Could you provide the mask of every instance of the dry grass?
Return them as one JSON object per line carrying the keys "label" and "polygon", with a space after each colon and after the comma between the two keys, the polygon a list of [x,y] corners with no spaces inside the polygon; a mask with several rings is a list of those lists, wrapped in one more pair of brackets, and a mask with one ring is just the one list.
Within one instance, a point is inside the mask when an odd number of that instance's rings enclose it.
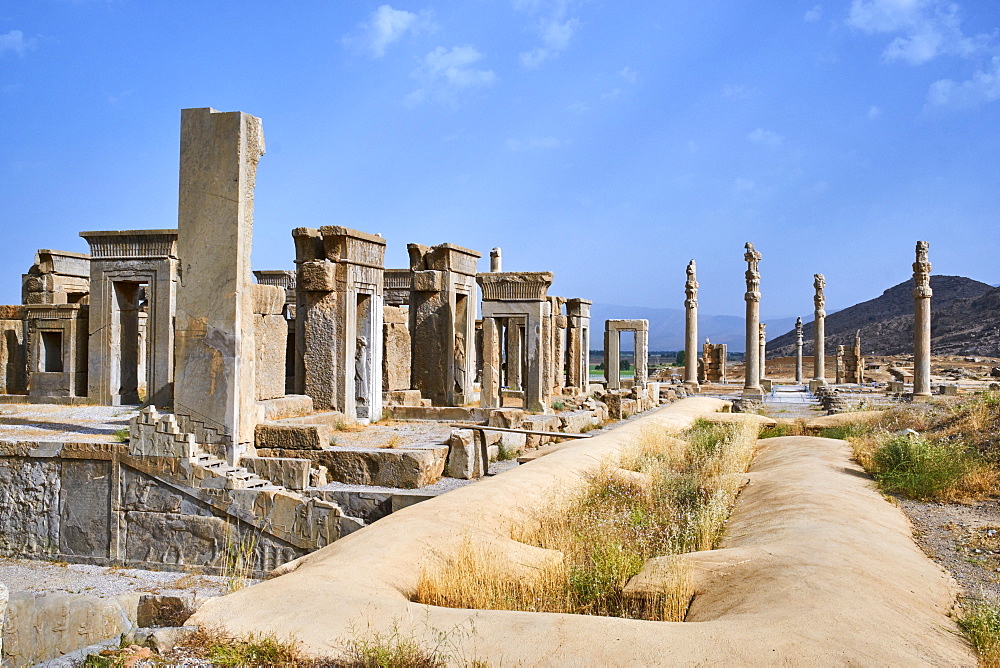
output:
{"label": "dry grass", "polygon": [[534,565],[513,567],[509,558],[481,542],[467,540],[455,556],[423,574],[414,600],[449,607],[576,613],[681,622],[692,596],[691,583],[680,559],[672,561],[660,586],[661,593],[641,601],[624,594],[625,585],[652,558],[716,547],[742,480],[733,474],[747,470],[758,434],[755,425],[715,425],[700,421],[680,439],[651,431],[644,432],[615,462],[607,462],[588,482],[584,490],[546,504],[546,510],[516,530],[513,540],[548,550],[554,558],[548,561],[540,557]]}
{"label": "dry grass", "polygon": [[367,426],[359,423],[349,422],[342,420],[337,420],[333,426],[336,431],[352,433],[350,432],[360,432],[365,430]]}
{"label": "dry grass", "polygon": [[202,626],[188,636],[164,658],[179,663],[183,660],[198,659],[209,662],[211,666],[330,666],[339,665],[331,660],[310,658],[302,650],[299,641],[292,637],[283,639],[271,634],[259,634],[253,633],[243,636],[234,635],[220,628]]}
{"label": "dry grass", "polygon": [[238,523],[231,522],[226,525],[226,540],[223,569],[222,575],[226,578],[227,590],[231,592],[237,591],[251,584],[257,567],[258,556],[257,549],[261,531],[249,528],[240,533]]}
{"label": "dry grass", "polygon": [[[996,435],[1000,427],[1000,397],[992,392],[955,400],[941,399],[926,403],[897,406],[884,412],[879,418],[866,425],[845,426],[823,431],[824,436],[849,440],[859,463],[872,474],[883,491],[902,494],[911,498],[949,502],[966,502],[1000,494],[1000,450],[996,446]],[[904,429],[917,432],[904,434]]]}

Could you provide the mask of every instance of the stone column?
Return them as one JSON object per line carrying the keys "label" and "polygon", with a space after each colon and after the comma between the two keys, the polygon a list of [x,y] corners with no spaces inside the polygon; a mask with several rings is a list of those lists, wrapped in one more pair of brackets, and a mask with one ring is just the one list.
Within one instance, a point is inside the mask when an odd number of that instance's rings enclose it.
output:
{"label": "stone column", "polygon": [[746,308],[745,379],[743,394],[744,399],[758,400],[762,399],[763,395],[760,383],[759,334],[760,273],[758,268],[762,255],[756,251],[752,243],[746,242],[744,260],[749,264],[745,275],[746,279],[746,290],[745,294]]}
{"label": "stone column", "polygon": [[684,383],[690,391],[697,391],[698,387],[698,326],[698,303],[697,299],[698,285],[696,278],[696,265],[693,259],[689,263],[686,270],[687,278],[685,285],[685,292],[686,298],[684,303],[686,309],[685,332],[685,360]]}
{"label": "stone column", "polygon": [[524,326],[518,319],[510,319],[506,331],[506,384],[508,389],[518,391],[522,389],[522,375],[524,363],[524,357],[522,344],[524,331]]}
{"label": "stone column", "polygon": [[183,431],[195,432],[200,442],[211,441],[224,448],[228,461],[233,464],[253,444],[256,409],[254,391],[253,280],[250,261],[253,223],[253,197],[257,164],[265,149],[261,120],[241,112],[221,113],[209,108],[182,109],[177,252],[182,263],[176,303],[174,411]]}
{"label": "stone column", "polygon": [[760,374],[760,378],[765,379],[766,375],[766,327],[765,323],[759,323],[759,352]]}
{"label": "stone column", "polygon": [[648,378],[648,321],[641,320],[640,323],[646,323],[646,326],[636,329],[634,335],[634,374],[633,387],[645,388]]}
{"label": "stone column", "polygon": [[931,359],[931,305],[932,291],[930,283],[931,264],[928,259],[929,244],[925,241],[918,241],[916,245],[916,260],[913,265],[914,329],[914,397],[927,397],[931,395],[930,379]]}
{"label": "stone column", "polygon": [[795,325],[796,339],[796,354],[795,377],[796,383],[803,383],[803,326],[801,317],[797,317]]}
{"label": "stone column", "polygon": [[483,362],[482,373],[480,406],[484,408],[497,408],[502,407],[502,393],[500,379],[501,357],[501,349],[500,328],[495,318],[482,318]]}
{"label": "stone column", "polygon": [[551,388],[553,394],[561,394],[566,384],[566,348],[567,316],[562,313],[563,307],[567,300],[561,297],[553,297],[549,296],[551,308],[551,327],[550,332],[551,340],[551,358],[548,363],[551,370]]}
{"label": "stone column", "polygon": [[822,385],[826,384],[825,375],[825,296],[824,292],[825,280],[824,274],[814,274],[814,286],[815,290],[814,301],[814,375],[813,380]]}
{"label": "stone column", "polygon": [[620,332],[616,329],[611,329],[610,321],[606,321],[604,348],[604,374],[606,382],[606,390],[621,389],[620,372]]}
{"label": "stone column", "polygon": [[567,377],[566,386],[577,388],[581,394],[587,392],[589,381],[589,343],[590,311],[591,301],[583,299],[575,298],[567,300],[566,308],[567,314],[567,336],[566,369]]}
{"label": "stone column", "polygon": [[835,384],[841,384],[845,382],[845,359],[846,351],[844,345],[838,345],[836,350],[835,369]]}
{"label": "stone column", "polygon": [[502,266],[501,249],[498,247],[494,247],[490,253],[490,271],[494,273],[498,272],[502,272]]}

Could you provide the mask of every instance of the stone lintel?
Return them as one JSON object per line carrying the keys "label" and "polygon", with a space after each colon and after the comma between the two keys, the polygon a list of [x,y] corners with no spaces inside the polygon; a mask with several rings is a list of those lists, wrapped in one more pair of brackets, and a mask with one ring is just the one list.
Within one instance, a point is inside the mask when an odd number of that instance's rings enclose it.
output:
{"label": "stone lintel", "polygon": [[606,321],[606,329],[610,331],[648,331],[648,320],[644,319],[610,319]]}
{"label": "stone lintel", "polygon": [[547,301],[547,290],[550,286],[554,277],[552,272],[492,272],[478,274],[476,279],[482,291],[484,301]]}
{"label": "stone lintel", "polygon": [[424,270],[449,271],[469,276],[475,276],[477,272],[477,262],[482,254],[474,250],[448,243],[444,243],[429,247],[419,244],[411,243],[406,246],[410,256],[411,270],[417,271]]}
{"label": "stone lintel", "polygon": [[178,231],[174,229],[158,229],[154,230],[92,231],[82,231],[78,234],[90,244],[91,252],[90,259],[97,260],[163,258],[177,258],[177,245]]}
{"label": "stone lintel", "polygon": [[89,310],[89,306],[77,304],[32,304],[23,306],[26,310],[26,318],[30,320],[53,319],[62,319],[73,318],[81,310],[85,312]]}
{"label": "stone lintel", "polygon": [[85,278],[89,278],[89,262],[92,257],[88,254],[48,249],[38,249],[35,258],[35,263],[40,273],[48,273]]}
{"label": "stone lintel", "polygon": [[322,236],[325,258],[333,262],[353,264],[381,269],[384,265],[384,254],[387,240],[380,236],[340,226],[324,226],[318,229]]}
{"label": "stone lintel", "polygon": [[259,284],[271,285],[287,289],[295,289],[295,284],[296,272],[293,270],[255,270],[253,273]]}

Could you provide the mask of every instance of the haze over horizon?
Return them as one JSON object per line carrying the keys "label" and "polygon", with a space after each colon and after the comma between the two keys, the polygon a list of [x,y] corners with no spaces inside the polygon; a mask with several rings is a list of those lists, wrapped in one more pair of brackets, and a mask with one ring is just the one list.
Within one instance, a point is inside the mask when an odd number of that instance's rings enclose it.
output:
{"label": "haze over horizon", "polygon": [[988,0],[842,0],[838,2],[636,2],[623,6],[594,0],[504,0],[263,4],[251,7],[237,1],[142,3],[132,0],[40,0],[0,6],[0,227],[8,233],[0,267],[0,303],[20,303],[20,279],[39,247],[87,252],[80,230],[176,228],[179,115],[187,106],[246,111],[263,119],[267,148],[257,174],[254,268],[293,268],[292,227],[336,224],[382,234],[388,240],[386,267],[406,266],[406,243],[455,243],[487,254],[492,246],[503,247],[505,270],[553,270],[553,294],[633,307],[682,308],[685,263],[697,259],[702,314],[743,314],[743,243],[753,241],[760,252],[764,318],[811,315],[812,273],[825,273],[830,310],[866,301],[910,277],[915,240],[929,240],[933,272],[1000,284],[995,258],[1000,254],[1000,3]]}

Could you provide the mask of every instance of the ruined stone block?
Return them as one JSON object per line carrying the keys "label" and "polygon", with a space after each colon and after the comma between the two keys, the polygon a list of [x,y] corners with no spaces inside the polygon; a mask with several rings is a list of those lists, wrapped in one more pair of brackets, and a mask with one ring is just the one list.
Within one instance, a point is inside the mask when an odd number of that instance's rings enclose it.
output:
{"label": "ruined stone block", "polygon": [[329,446],[332,434],[332,430],[329,426],[317,424],[284,424],[263,423],[256,425],[255,434],[255,445],[257,449],[308,450],[320,450]]}
{"label": "ruined stone block", "polygon": [[240,464],[256,475],[278,485],[294,490],[301,490],[310,485],[311,461],[307,459],[296,458],[246,457],[240,459]]}
{"label": "ruined stone block", "polygon": [[452,430],[448,444],[449,450],[446,473],[450,477],[462,479],[472,479],[481,477],[483,473],[482,451],[473,431],[466,429]]}

